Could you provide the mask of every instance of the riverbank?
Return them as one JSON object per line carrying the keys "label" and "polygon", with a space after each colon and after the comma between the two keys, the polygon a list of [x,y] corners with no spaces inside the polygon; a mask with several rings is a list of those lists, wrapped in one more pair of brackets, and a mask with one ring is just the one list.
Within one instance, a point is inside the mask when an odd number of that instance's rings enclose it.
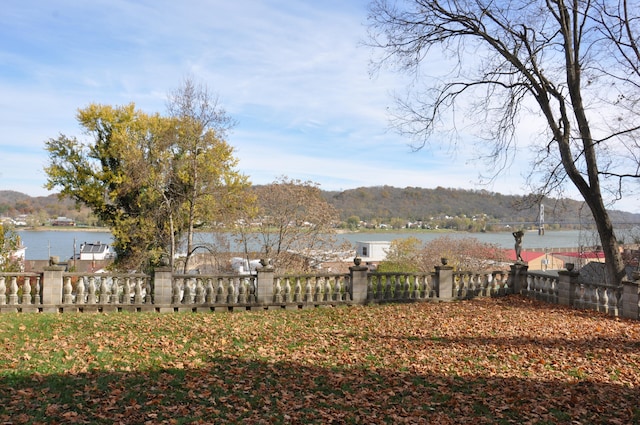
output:
{"label": "riverbank", "polygon": [[111,232],[109,228],[105,227],[64,226],[27,226],[25,227],[21,227],[16,230],[21,231],[44,232],[54,231],[58,232],[96,232],[109,233]]}

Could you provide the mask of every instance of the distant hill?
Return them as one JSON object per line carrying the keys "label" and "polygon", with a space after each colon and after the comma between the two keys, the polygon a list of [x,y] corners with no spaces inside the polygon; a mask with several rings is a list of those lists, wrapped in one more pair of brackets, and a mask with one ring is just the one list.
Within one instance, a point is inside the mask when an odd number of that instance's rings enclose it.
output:
{"label": "distant hill", "polygon": [[27,215],[37,222],[28,224],[43,224],[47,219],[56,217],[65,216],[86,224],[92,224],[97,221],[92,216],[90,210],[86,207],[82,207],[78,208],[73,200],[66,198],[61,200],[57,194],[46,196],[32,197],[21,192],[6,190],[0,190],[0,216],[7,216],[15,218],[20,215]]}
{"label": "distant hill", "polygon": [[[388,186],[376,186],[337,191],[322,191],[324,198],[339,211],[341,220],[345,221],[352,216],[356,216],[365,221],[378,220],[383,222],[393,219],[399,219],[411,221],[428,220],[432,217],[453,216],[463,215],[470,217],[485,214],[496,221],[511,222],[536,222],[538,214],[538,205],[531,205],[525,196],[508,195],[482,190],[468,190],[439,187],[431,189],[413,187],[399,188]],[[4,190],[0,192],[0,215],[14,217],[23,214],[36,215],[41,220],[61,216],[72,218],[79,223],[89,224],[96,223],[87,207],[77,208],[74,201],[67,199],[60,200],[55,194],[44,197],[32,197],[20,192]],[[550,224],[555,223],[577,223],[589,224],[593,221],[584,203],[569,199],[545,199],[545,222]],[[612,220],[617,223],[640,223],[640,214],[618,211],[611,211]]]}
{"label": "distant hill", "polygon": [[[538,215],[539,205],[532,205],[525,196],[508,195],[482,190],[467,190],[438,187],[434,189],[428,189],[413,187],[399,188],[388,186],[364,187],[342,191],[324,191],[324,196],[340,213],[342,220],[346,220],[351,216],[356,216],[365,221],[377,219],[388,220],[394,218],[401,218],[411,220],[423,220],[444,215],[455,216],[464,215],[468,217],[484,214],[501,221],[512,222],[536,222]],[[545,207],[545,223],[573,223],[579,220],[589,223],[592,221],[587,207],[581,202],[569,199],[545,199],[543,203]],[[619,211],[611,211],[613,222],[640,222],[640,215]]]}

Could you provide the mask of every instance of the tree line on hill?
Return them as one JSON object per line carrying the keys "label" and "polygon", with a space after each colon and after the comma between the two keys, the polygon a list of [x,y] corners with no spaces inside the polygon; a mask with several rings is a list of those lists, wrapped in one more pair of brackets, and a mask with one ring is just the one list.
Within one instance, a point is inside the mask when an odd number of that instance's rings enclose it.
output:
{"label": "tree line on hill", "polygon": [[[374,187],[363,187],[341,191],[321,191],[326,201],[338,211],[341,220],[345,226],[353,221],[355,216],[360,221],[376,225],[384,223],[401,225],[421,221],[425,223],[434,219],[446,220],[448,216],[453,223],[455,217],[485,217],[488,223],[494,222],[507,223],[534,223],[538,221],[539,205],[531,203],[526,196],[508,195],[482,190],[470,190],[439,187],[432,189],[413,187],[400,188],[389,186],[378,186]],[[60,200],[56,194],[34,197],[16,191],[0,190],[0,216],[15,217],[22,215],[27,216],[29,225],[43,225],[51,218],[66,216],[83,225],[99,225],[98,221],[88,208],[83,206],[78,209],[72,199],[64,199]],[[582,202],[566,199],[546,199],[543,203],[545,207],[545,223],[550,226],[559,225],[563,227],[591,226],[592,219]],[[616,223],[640,223],[640,214],[621,211],[611,211]]]}
{"label": "tree line on hill", "polygon": [[[485,190],[472,190],[437,187],[432,189],[413,187],[400,188],[388,186],[375,187],[364,187],[342,191],[324,191],[327,201],[339,211],[341,220],[348,221],[350,217],[357,216],[364,222],[388,223],[395,219],[411,222],[421,221],[425,222],[437,218],[453,217],[484,218],[489,222],[514,223],[538,223],[540,206],[531,196],[505,195]],[[570,199],[553,199],[545,198],[542,203],[545,208],[545,222],[549,225],[560,225],[564,227],[592,226],[593,220],[584,203]],[[610,211],[614,221],[621,223],[640,223],[640,215],[621,211]]]}

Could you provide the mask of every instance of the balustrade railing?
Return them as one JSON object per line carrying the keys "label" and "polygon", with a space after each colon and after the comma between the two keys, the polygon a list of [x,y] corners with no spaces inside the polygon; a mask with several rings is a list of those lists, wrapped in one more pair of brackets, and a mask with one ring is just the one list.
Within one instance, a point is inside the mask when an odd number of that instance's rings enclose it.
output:
{"label": "balustrade railing", "polygon": [[189,306],[190,308],[205,307],[213,308],[218,307],[245,307],[256,303],[256,276],[246,275],[193,275],[173,274],[171,304],[181,306]]}
{"label": "balustrade railing", "polygon": [[367,274],[367,302],[387,302],[432,299],[436,297],[436,290],[434,286],[434,277],[433,273],[415,273],[376,272]]}
{"label": "balustrade railing", "polygon": [[526,276],[526,284],[523,290],[524,294],[532,298],[542,301],[553,303],[558,303],[558,287],[559,279],[557,274],[554,274],[542,272],[528,272]]}
{"label": "balustrade railing", "polygon": [[277,305],[286,304],[315,304],[313,305],[347,303],[351,301],[351,282],[349,274],[324,273],[324,274],[279,275],[274,276],[273,303]]}
{"label": "balustrade railing", "polygon": [[62,292],[62,307],[71,310],[71,305],[77,309],[90,311],[94,306],[96,310],[106,311],[126,306],[152,305],[153,301],[152,281],[150,276],[143,274],[97,273],[86,273],[66,272],[62,274],[63,283]]}
{"label": "balustrade railing", "polygon": [[528,272],[525,265],[512,265],[511,272],[462,272],[443,265],[430,273],[386,273],[372,272],[362,266],[350,267],[350,273],[329,273],[286,275],[276,275],[271,267],[265,267],[254,275],[203,275],[173,274],[170,268],[159,269],[151,276],[142,274],[102,273],[69,273],[59,266],[49,266],[41,273],[0,273],[0,312],[133,311],[219,311],[280,308],[301,308],[326,305],[380,303],[384,302],[447,301],[504,295],[518,293],[541,301],[594,310],[611,315],[640,319],[640,274],[631,281],[623,280],[621,286],[580,282],[579,273],[568,270],[556,272]]}
{"label": "balustrade railing", "polygon": [[622,294],[623,290],[622,286],[616,286],[604,284],[582,283],[575,284],[574,303],[575,307],[580,308],[594,310],[616,316],[620,315],[622,308]]}
{"label": "balustrade railing", "polygon": [[0,273],[0,305],[3,311],[30,311],[37,308],[41,305],[41,274],[37,273]]}
{"label": "balustrade railing", "polygon": [[506,272],[498,271],[478,273],[480,272],[459,271],[453,273],[453,294],[455,299],[464,299],[480,297],[502,296],[512,292],[509,286],[508,274]]}

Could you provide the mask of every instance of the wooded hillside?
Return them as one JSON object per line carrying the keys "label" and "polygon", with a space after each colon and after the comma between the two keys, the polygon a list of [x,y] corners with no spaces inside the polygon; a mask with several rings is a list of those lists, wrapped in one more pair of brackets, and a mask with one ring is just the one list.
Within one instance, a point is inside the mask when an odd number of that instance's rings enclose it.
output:
{"label": "wooded hillside", "polygon": [[[438,187],[434,189],[427,189],[414,187],[400,188],[388,186],[378,186],[336,191],[323,191],[324,198],[339,211],[341,220],[346,221],[351,217],[357,217],[362,221],[388,222],[393,219],[408,221],[428,220],[432,218],[447,216],[464,216],[469,217],[486,215],[488,218],[503,222],[536,222],[538,214],[538,205],[528,205],[524,196],[507,195],[483,190],[467,190]],[[15,191],[0,191],[0,216],[16,217],[22,214],[32,215],[41,220],[62,216],[70,217],[82,224],[95,224],[95,220],[87,208],[77,209],[73,200],[59,200],[56,194],[43,197],[34,197]],[[544,203],[545,207],[545,222],[549,224],[558,223],[582,223],[586,225],[592,223],[589,214],[582,202],[569,199],[546,199]],[[612,211],[612,218],[616,223],[640,223],[640,214],[618,211]]]}
{"label": "wooded hillside", "polygon": [[[484,215],[505,222],[537,222],[539,206],[528,201],[528,197],[502,194],[483,190],[467,190],[438,187],[434,189],[429,189],[413,187],[399,188],[387,186],[365,187],[338,192],[324,191],[327,201],[340,211],[342,220],[346,220],[351,216],[356,216],[365,221],[400,218],[412,221],[428,220],[432,217],[464,215],[468,217]],[[545,199],[543,203],[545,207],[545,223],[574,223],[578,222],[591,223],[590,215],[584,203],[569,199]],[[617,211],[612,211],[612,218],[617,222],[640,222],[640,214]]]}

